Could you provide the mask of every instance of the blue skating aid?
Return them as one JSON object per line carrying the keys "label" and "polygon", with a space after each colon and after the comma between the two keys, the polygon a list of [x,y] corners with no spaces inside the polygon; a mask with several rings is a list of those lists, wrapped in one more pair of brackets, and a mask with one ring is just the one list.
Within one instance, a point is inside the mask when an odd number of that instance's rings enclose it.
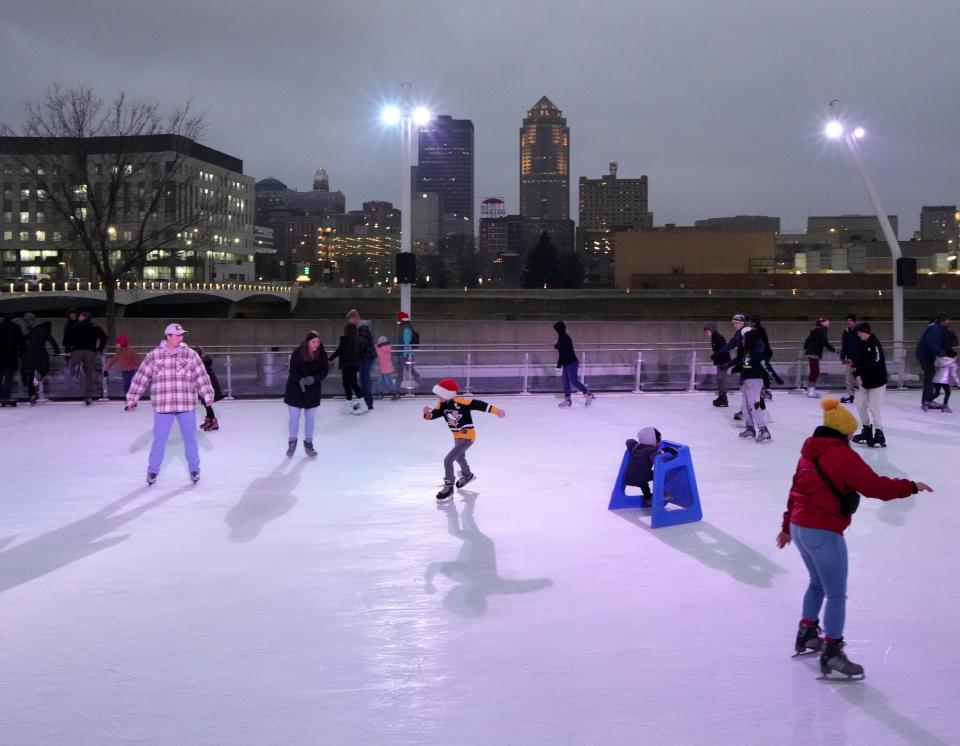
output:
{"label": "blue skating aid", "polygon": [[[662,453],[657,455],[654,464],[654,476],[652,488],[651,522],[652,528],[657,528],[702,520],[702,510],[689,446],[662,439],[661,448],[669,447],[678,451],[676,456]],[[607,509],[614,510],[645,507],[642,494],[626,495],[624,480],[631,453],[626,448]],[[669,509],[664,499],[665,493],[671,496]]]}

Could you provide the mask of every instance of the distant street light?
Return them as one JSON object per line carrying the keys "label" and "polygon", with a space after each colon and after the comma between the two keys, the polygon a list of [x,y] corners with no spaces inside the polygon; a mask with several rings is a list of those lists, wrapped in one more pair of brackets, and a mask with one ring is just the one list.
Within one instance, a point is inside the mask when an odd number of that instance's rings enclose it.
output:
{"label": "distant street light", "polygon": [[[410,253],[412,249],[411,233],[412,227],[412,200],[411,167],[413,160],[413,126],[423,126],[431,121],[432,115],[429,109],[423,106],[414,105],[411,99],[412,87],[411,83],[402,83],[401,88],[401,99],[399,103],[385,106],[381,113],[381,119],[387,126],[401,126],[401,253]],[[400,310],[411,315],[411,283],[401,283]]]}
{"label": "distant street light", "polygon": [[859,126],[851,130],[846,129],[833,105],[839,102],[835,100],[829,103],[832,118],[825,127],[826,136],[832,139],[842,139],[854,162],[875,212],[891,254],[892,262],[893,338],[894,360],[902,360],[904,353],[903,287],[898,283],[897,270],[898,260],[902,258],[901,248],[867,170],[860,147],[859,141],[865,137],[865,129]]}

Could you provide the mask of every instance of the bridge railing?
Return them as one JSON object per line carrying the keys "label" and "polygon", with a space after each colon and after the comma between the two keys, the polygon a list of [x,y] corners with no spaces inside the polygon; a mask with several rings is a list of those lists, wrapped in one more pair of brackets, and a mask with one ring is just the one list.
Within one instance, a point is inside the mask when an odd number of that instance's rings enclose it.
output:
{"label": "bridge railing", "polygon": [[[225,282],[193,282],[165,280],[134,282],[116,281],[115,288],[121,291],[129,291],[167,293],[232,291],[274,293],[291,293],[295,283]],[[0,283],[0,291],[16,295],[31,295],[39,293],[76,293],[105,292],[104,282],[70,280],[61,282],[45,281],[36,283],[16,281]]]}
{"label": "bridge railing", "polygon": [[[551,346],[509,345],[443,346],[421,346],[408,355],[394,346],[392,380],[402,393],[428,394],[441,378],[455,377],[462,391],[476,394],[537,393],[558,393],[562,391],[560,372],[556,367],[557,353]],[[698,345],[654,344],[646,345],[598,344],[578,346],[580,379],[593,391],[635,392],[712,390],[715,386],[716,366],[711,362],[709,347]],[[223,393],[228,398],[281,397],[286,383],[291,346],[262,348],[203,348],[210,356]],[[807,360],[800,355],[800,343],[786,343],[774,346],[773,364],[784,382],[773,386],[779,389],[803,388],[806,380]],[[72,373],[62,356],[52,360],[52,370],[43,383],[43,397],[51,399],[83,398],[81,383]],[[891,388],[917,385],[921,378],[916,362],[891,354],[887,362]],[[835,355],[827,355],[821,364],[820,388],[841,390],[845,383],[844,367]],[[123,397],[121,373],[114,369],[106,379],[97,371],[105,399]],[[322,385],[324,396],[339,396],[343,394],[336,360]],[[377,392],[380,371],[375,361],[371,371],[372,389]],[[727,376],[727,388],[737,388],[737,376]]]}

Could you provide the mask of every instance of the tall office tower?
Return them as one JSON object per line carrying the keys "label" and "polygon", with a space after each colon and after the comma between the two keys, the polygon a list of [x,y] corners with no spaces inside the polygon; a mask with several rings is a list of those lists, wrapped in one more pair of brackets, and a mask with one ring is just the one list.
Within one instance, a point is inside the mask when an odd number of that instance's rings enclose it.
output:
{"label": "tall office tower", "polygon": [[313,183],[313,190],[316,191],[329,192],[329,179],[324,167],[320,165],[315,173]]}
{"label": "tall office tower", "polygon": [[416,168],[415,192],[437,194],[440,200],[441,220],[444,235],[456,234],[474,235],[474,127],[472,121],[467,119],[455,119],[449,115],[441,115],[418,129],[418,164]]}
{"label": "tall office tower", "polygon": [[520,130],[520,214],[526,218],[569,220],[569,129],[561,112],[545,95],[529,110]]}
{"label": "tall office tower", "polygon": [[960,218],[956,205],[925,206],[921,209],[920,224],[921,240],[939,240],[952,241],[956,244],[958,236],[958,222]]}
{"label": "tall office tower", "polygon": [[609,165],[609,174],[597,179],[579,178],[579,224],[581,228],[603,228],[617,226],[625,226],[646,228],[652,226],[652,216],[648,211],[648,179],[645,174],[639,178],[625,179],[617,178],[617,163],[613,160]]}

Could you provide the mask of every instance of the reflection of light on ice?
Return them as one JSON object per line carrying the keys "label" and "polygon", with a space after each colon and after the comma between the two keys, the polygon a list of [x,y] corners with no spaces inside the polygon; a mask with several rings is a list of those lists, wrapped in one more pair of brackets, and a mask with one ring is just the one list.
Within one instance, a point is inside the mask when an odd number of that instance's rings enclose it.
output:
{"label": "reflection of light on ice", "polygon": [[[819,402],[778,392],[772,404],[772,444],[740,441],[729,410],[714,410],[707,394],[604,395],[590,408],[558,409],[552,397],[485,397],[510,411],[507,419],[481,418],[470,461],[480,479],[442,509],[434,501],[451,435],[420,418],[428,398],[379,402],[365,418],[340,416],[339,401],[323,402],[317,423],[318,460],[285,459],[287,415],[280,401],[221,403],[219,433],[201,433],[203,481],[190,487],[179,438],[172,438],[157,485],[142,487],[151,421],[148,404],[131,414],[114,407],[57,404],[3,411],[4,477],[0,577],[4,645],[0,645],[0,732],[9,743],[304,743],[743,743],[743,728],[786,743],[827,731],[840,742],[949,743],[956,723],[948,691],[960,677],[960,664],[944,653],[957,637],[960,603],[944,575],[944,559],[955,559],[957,426],[946,416],[918,411],[919,393],[889,393],[887,415],[888,450],[859,450],[881,473],[929,480],[938,492],[885,504],[865,499],[848,534],[851,560],[847,637],[852,658],[866,667],[866,682],[836,689],[816,681],[816,661],[789,658],[806,576],[796,549],[773,546],[800,444],[820,420]],[[692,447],[705,520],[653,531],[640,511],[606,511],[625,440],[646,424]]]}

